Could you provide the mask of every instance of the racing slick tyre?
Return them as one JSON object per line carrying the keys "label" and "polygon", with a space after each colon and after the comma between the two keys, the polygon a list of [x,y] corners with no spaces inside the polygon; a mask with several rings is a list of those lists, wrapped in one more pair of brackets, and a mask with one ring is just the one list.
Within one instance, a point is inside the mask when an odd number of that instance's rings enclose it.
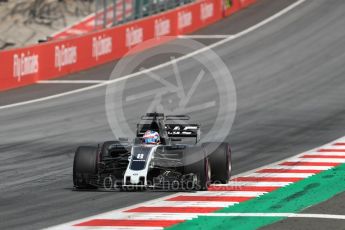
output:
{"label": "racing slick tyre", "polygon": [[184,156],[184,174],[191,174],[189,173],[196,174],[197,178],[196,185],[194,182],[193,184],[189,183],[187,184],[186,189],[189,190],[196,190],[207,191],[210,183],[211,181],[211,165],[209,160],[202,148],[190,148],[185,151]]}
{"label": "racing slick tyre", "polygon": [[204,143],[203,146],[208,154],[212,170],[212,174],[211,178],[213,183],[218,183],[225,184],[229,182],[231,175],[231,149],[229,144],[227,143]]}
{"label": "racing slick tyre", "polygon": [[79,147],[76,151],[74,159],[73,172],[73,182],[76,189],[96,189],[96,186],[91,185],[91,177],[97,174],[98,147]]}

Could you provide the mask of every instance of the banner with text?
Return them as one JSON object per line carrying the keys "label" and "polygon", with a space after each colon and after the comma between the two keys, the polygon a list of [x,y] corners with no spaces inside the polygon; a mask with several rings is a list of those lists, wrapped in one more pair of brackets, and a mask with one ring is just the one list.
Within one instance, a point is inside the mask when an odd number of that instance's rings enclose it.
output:
{"label": "banner with text", "polygon": [[[32,84],[39,80],[45,80],[59,77],[91,68],[104,63],[121,58],[132,48],[146,40],[156,39],[156,42],[151,46],[155,46],[167,41],[164,37],[167,36],[173,37],[178,35],[191,33],[201,28],[220,20],[224,15],[224,8],[223,0],[205,0],[183,6],[176,9],[152,16],[136,21],[112,28],[69,39],[44,43],[24,48],[10,50],[0,52],[0,91]],[[233,0],[232,2],[237,4],[247,2],[251,2],[254,0]]]}

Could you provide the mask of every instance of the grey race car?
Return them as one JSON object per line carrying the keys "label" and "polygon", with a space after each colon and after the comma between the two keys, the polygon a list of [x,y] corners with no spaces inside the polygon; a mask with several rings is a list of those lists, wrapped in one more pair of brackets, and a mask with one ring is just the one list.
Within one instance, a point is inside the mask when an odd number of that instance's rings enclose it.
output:
{"label": "grey race car", "polygon": [[[101,188],[109,190],[111,189],[126,190],[142,188],[172,190],[207,190],[210,183],[228,183],[231,173],[231,152],[229,143],[199,143],[200,137],[200,126],[195,124],[187,124],[189,117],[185,115],[169,116],[157,113],[149,113],[142,117],[137,127],[137,135],[132,142],[127,139],[121,139],[114,141],[107,141],[100,145],[93,147],[82,146],[77,149],[75,155],[73,169],[73,181],[75,189],[94,189]],[[150,145],[144,144],[142,137],[146,130],[150,130],[158,132],[160,136],[160,144],[154,145]],[[187,143],[192,139],[193,143]]]}

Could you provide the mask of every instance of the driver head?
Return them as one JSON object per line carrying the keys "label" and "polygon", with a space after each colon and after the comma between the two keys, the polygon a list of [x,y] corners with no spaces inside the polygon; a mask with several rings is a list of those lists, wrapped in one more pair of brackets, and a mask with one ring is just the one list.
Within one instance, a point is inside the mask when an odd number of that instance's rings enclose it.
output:
{"label": "driver head", "polygon": [[144,135],[143,138],[145,144],[158,144],[160,141],[160,137],[159,133],[154,131],[148,130],[147,130]]}

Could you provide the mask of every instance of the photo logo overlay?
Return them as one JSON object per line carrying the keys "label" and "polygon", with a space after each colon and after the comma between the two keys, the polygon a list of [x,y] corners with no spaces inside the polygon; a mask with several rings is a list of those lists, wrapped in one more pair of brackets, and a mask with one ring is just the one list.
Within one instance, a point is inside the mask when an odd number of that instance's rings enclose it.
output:
{"label": "photo logo overlay", "polygon": [[[175,131],[189,133],[195,124],[200,124],[201,134],[199,144],[213,142],[220,143],[226,141],[231,129],[236,113],[236,91],[232,76],[227,66],[217,54],[203,44],[194,40],[184,39],[173,40],[169,37],[165,38],[171,41],[161,46],[149,49],[144,52],[139,52],[148,47],[154,47],[156,39],[144,42],[132,49],[126,56],[117,63],[110,77],[111,84],[107,85],[105,100],[107,119],[115,138],[132,138],[136,136],[137,124],[143,114],[156,112],[168,115],[189,115],[192,120],[173,121],[179,124],[183,124],[182,128],[175,127]],[[212,144],[207,154],[216,149],[218,145]],[[199,159],[192,159],[190,164]]]}

